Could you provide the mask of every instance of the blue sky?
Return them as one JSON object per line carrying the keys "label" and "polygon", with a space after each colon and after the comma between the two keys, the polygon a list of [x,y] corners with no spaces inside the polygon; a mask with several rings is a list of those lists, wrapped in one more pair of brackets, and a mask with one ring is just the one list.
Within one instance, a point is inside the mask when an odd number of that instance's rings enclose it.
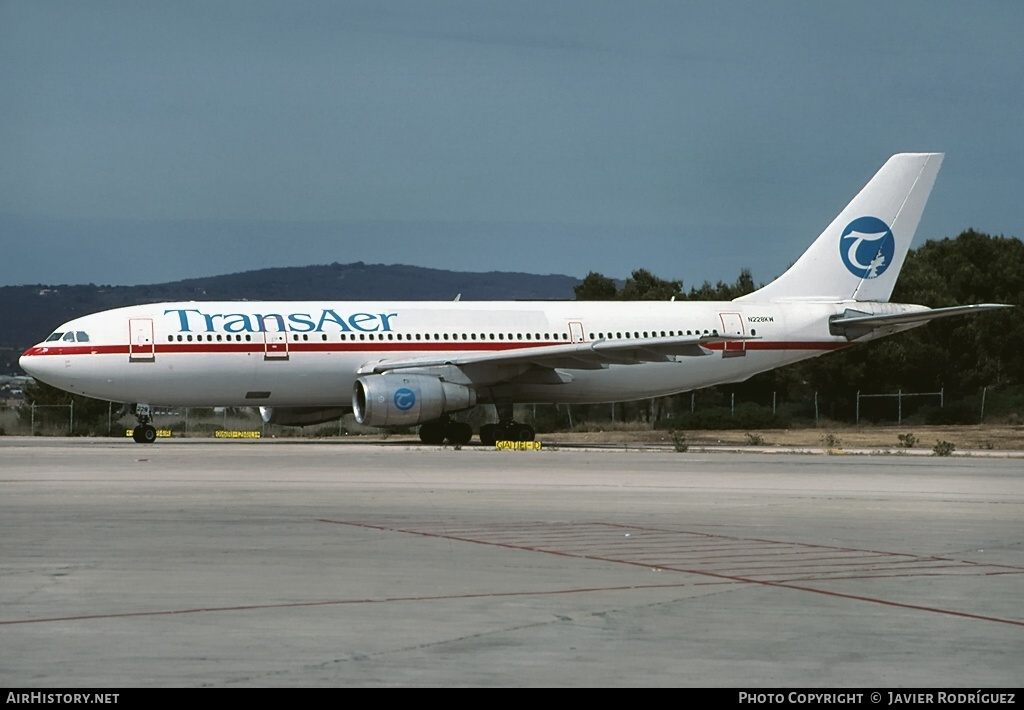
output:
{"label": "blue sky", "polygon": [[1024,4],[1015,2],[560,2],[385,2],[261,2],[252,0],[150,2],[0,1],[0,283],[147,283],[269,267],[359,261],[484,271],[585,274],[592,269],[619,278],[640,267],[693,286],[705,280],[733,280],[744,266],[766,282],[792,262],[893,152],[938,150],[948,154],[914,244],[973,228],[995,234],[1023,236]]}

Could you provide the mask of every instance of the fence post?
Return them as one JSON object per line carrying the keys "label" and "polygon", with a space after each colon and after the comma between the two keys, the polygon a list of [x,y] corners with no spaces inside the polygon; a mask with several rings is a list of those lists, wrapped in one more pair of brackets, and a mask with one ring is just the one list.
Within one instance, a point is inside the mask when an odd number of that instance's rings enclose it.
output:
{"label": "fence post", "polygon": [[860,392],[858,389],[856,396],[856,407],[855,424],[859,427],[859,414],[860,396]]}
{"label": "fence post", "polygon": [[819,408],[818,395],[818,391],[815,391],[814,396],[815,423],[816,429],[819,425]]}
{"label": "fence post", "polygon": [[897,394],[898,400],[898,424],[902,424],[902,391],[903,390],[899,389]]}
{"label": "fence post", "polygon": [[74,401],[72,400],[69,404],[69,436],[73,435],[73,409]]}
{"label": "fence post", "polygon": [[985,402],[987,390],[987,386],[983,388],[981,402],[981,407],[979,423],[983,423],[984,418]]}
{"label": "fence post", "polygon": [[731,418],[735,417],[735,392],[731,393]]}
{"label": "fence post", "polygon": [[35,414],[36,404],[33,402],[31,406],[31,419],[30,432],[33,437],[35,434]]}

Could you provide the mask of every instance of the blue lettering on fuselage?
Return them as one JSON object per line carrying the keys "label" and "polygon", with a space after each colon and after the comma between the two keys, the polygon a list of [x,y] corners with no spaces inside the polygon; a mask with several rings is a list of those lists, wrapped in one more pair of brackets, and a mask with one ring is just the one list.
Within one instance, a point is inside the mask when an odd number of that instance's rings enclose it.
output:
{"label": "blue lettering on fuselage", "polygon": [[398,313],[365,313],[339,314],[335,309],[322,309],[318,316],[306,312],[282,314],[278,313],[207,313],[196,308],[164,310],[164,315],[175,314],[178,318],[178,331],[187,333],[200,331],[210,333],[217,332],[219,326],[223,331],[231,333],[252,332],[281,332],[287,330],[298,332],[322,332],[329,330],[348,332],[389,332],[393,330],[391,319],[396,318]]}

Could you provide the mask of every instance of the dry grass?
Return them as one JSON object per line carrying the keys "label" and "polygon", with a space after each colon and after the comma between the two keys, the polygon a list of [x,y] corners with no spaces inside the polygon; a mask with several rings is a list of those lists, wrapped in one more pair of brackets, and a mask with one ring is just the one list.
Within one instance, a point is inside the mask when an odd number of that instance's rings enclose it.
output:
{"label": "dry grass", "polygon": [[[822,448],[822,438],[829,433],[838,437],[843,448],[882,450],[902,448],[898,435],[912,433],[917,437],[916,448],[931,449],[939,439],[954,442],[958,451],[971,450],[1024,450],[1024,426],[994,425],[968,426],[869,426],[859,427],[837,425],[829,428],[787,429],[770,429],[748,432],[744,430],[686,430],[687,443],[693,446],[751,446],[751,432],[763,437],[764,446],[788,446]],[[669,431],[608,431],[604,432],[577,432],[543,435],[542,439],[571,443],[662,444],[671,445],[672,441]]]}

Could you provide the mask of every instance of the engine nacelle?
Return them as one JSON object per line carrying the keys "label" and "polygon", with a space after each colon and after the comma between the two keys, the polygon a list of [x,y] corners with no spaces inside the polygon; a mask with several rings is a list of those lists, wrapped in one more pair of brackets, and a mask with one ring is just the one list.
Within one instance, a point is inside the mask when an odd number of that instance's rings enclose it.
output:
{"label": "engine nacelle", "polygon": [[356,380],[353,393],[353,409],[357,422],[372,427],[409,426],[438,419],[442,414],[472,408],[476,403],[476,392],[471,388],[427,375],[390,374],[365,376]]}
{"label": "engine nacelle", "polygon": [[287,408],[275,407],[260,407],[260,413],[263,421],[269,424],[288,426],[305,426],[319,424],[336,420],[351,412],[350,407],[291,407]]}

